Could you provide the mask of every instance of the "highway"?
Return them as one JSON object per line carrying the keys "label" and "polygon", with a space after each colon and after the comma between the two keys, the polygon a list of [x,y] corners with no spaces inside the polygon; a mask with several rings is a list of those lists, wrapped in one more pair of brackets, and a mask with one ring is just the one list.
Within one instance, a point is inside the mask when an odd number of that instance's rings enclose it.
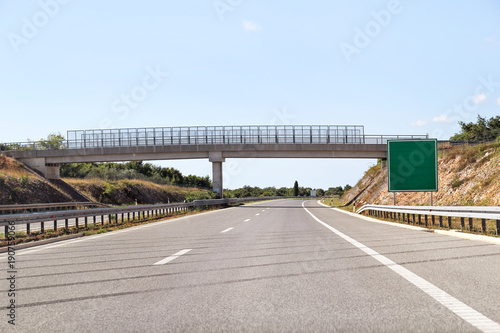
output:
{"label": "highway", "polygon": [[[7,312],[9,281],[2,278],[0,301],[2,308],[0,332],[299,332],[500,332],[500,245],[468,240],[407,228],[373,222],[322,206],[315,200],[279,200],[259,203],[205,213],[18,251],[15,257],[16,312],[15,329],[8,322]],[[6,255],[0,255],[0,266],[5,277],[9,277]]]}

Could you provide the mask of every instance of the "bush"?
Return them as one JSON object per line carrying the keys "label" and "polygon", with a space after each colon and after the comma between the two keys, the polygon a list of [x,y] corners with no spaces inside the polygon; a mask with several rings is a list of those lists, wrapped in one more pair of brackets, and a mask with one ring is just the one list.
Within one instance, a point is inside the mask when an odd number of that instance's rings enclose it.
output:
{"label": "bush", "polygon": [[215,199],[219,199],[219,194],[215,192],[203,191],[191,191],[186,193],[186,200],[187,202],[191,202],[195,200],[200,200]]}

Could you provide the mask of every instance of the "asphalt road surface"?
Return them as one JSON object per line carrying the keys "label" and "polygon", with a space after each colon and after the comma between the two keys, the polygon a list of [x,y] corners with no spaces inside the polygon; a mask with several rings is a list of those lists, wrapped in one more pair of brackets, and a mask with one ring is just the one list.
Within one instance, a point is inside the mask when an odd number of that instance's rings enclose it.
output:
{"label": "asphalt road surface", "polygon": [[[372,222],[319,205],[316,201],[282,200],[254,204],[165,221],[19,251],[15,255],[14,273],[10,273],[6,255],[0,255],[1,272],[7,278],[14,274],[15,297],[9,296],[10,280],[2,279],[0,299],[2,309],[0,332],[338,332],[500,332],[500,246]],[[15,301],[15,326],[8,324],[11,300]]]}

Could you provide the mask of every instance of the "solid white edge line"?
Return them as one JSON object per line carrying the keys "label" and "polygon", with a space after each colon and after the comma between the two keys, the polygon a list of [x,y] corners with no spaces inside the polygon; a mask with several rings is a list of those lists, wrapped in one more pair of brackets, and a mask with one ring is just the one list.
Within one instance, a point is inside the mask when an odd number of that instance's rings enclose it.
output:
{"label": "solid white edge line", "polygon": [[375,259],[426,293],[465,321],[483,332],[500,332],[500,324],[490,319],[447,293],[431,283],[412,272],[389,259],[363,244],[348,236],[322,221],[309,211],[305,206],[305,200],[301,205],[309,215],[315,220],[348,242]]}
{"label": "solid white edge line", "polygon": [[222,231],[221,232],[221,233],[225,233],[234,229],[234,227],[231,227],[226,229]]}
{"label": "solid white edge line", "polygon": [[173,255],[159,261],[153,264],[154,265],[163,265],[171,261],[176,259],[181,256],[191,251],[193,249],[185,249],[178,252]]}

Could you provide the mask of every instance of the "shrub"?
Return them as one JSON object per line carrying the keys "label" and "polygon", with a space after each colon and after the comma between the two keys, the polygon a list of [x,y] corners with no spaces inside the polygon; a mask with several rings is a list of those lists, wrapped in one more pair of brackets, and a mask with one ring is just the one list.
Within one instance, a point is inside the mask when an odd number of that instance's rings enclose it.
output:
{"label": "shrub", "polygon": [[455,189],[461,186],[465,181],[465,178],[464,180],[460,180],[457,176],[455,176],[452,181],[451,184],[452,189]]}
{"label": "shrub", "polygon": [[20,181],[22,185],[27,185],[29,183],[30,177],[26,175],[22,176],[21,175]]}

